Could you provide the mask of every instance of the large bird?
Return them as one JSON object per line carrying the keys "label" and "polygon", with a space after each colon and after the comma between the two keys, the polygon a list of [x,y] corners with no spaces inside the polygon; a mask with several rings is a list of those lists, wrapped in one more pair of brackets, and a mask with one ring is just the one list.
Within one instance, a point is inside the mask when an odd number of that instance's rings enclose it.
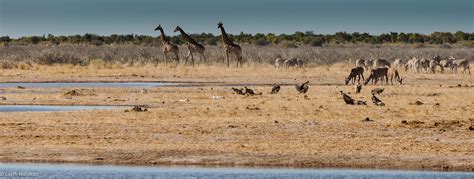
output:
{"label": "large bird", "polygon": [[385,104],[373,94],[372,95],[372,101],[375,105],[380,106],[385,106]]}
{"label": "large bird", "polygon": [[275,85],[277,84],[273,85],[272,89],[270,93],[271,94],[275,94],[279,92],[281,88],[280,85]]}
{"label": "large bird", "polygon": [[346,104],[354,105],[355,104],[353,99],[342,91],[340,91],[341,95],[342,95],[343,99],[344,100]]}
{"label": "large bird", "polygon": [[308,91],[309,87],[309,81],[306,82],[300,85],[296,85],[295,87],[298,92],[301,93],[306,93]]}
{"label": "large bird", "polygon": [[233,91],[237,94],[241,95],[245,95],[244,91],[243,90],[243,89],[232,88]]}
{"label": "large bird", "polygon": [[365,101],[357,100],[356,99],[355,104],[360,105],[367,105],[367,102]]}
{"label": "large bird", "polygon": [[358,92],[359,94],[362,88],[362,85],[358,82],[354,87],[355,87],[355,91],[356,95]]}
{"label": "large bird", "polygon": [[248,95],[256,95],[256,94],[253,90],[248,88],[245,86],[244,89],[244,93]]}
{"label": "large bird", "polygon": [[376,88],[371,91],[373,95],[374,94],[381,94],[384,90],[384,88]]}

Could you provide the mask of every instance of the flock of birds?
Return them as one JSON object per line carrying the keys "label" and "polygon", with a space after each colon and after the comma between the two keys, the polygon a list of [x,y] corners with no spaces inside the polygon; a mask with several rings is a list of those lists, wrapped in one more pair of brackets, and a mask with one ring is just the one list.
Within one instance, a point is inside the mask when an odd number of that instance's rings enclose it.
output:
{"label": "flock of birds", "polygon": [[[357,100],[353,99],[352,97],[342,91],[340,91],[342,98],[346,104],[351,105],[367,105],[367,101]],[[384,88],[374,88],[371,92],[372,96],[371,99],[374,105],[379,106],[385,106],[385,103],[375,95],[380,95],[384,90]],[[236,88],[232,87],[231,89],[233,90],[235,94],[242,95],[252,96],[255,95],[262,95],[262,93],[257,93],[253,90],[246,86],[243,88]],[[308,91],[309,87],[309,81],[303,82],[305,83],[295,85],[295,88],[299,93],[304,94]],[[270,93],[271,94],[277,94],[281,90],[281,86],[276,84],[274,84]],[[362,87],[359,83],[355,85],[355,89],[356,93],[360,93],[361,89],[362,91]]]}

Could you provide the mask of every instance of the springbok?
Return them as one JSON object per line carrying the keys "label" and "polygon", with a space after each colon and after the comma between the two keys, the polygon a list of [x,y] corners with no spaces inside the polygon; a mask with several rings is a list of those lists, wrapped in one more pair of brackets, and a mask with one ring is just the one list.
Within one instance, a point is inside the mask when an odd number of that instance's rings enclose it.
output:
{"label": "springbok", "polygon": [[394,78],[398,81],[401,86],[402,84],[403,79],[400,76],[398,70],[394,68],[390,68],[388,72],[388,76],[390,80],[392,86],[393,84],[393,80]]}
{"label": "springbok", "polygon": [[388,69],[387,67],[383,67],[383,68],[372,69],[370,75],[366,80],[364,83],[364,85],[367,85],[371,80],[372,84],[377,84],[378,80],[382,80],[383,83],[384,77],[387,85],[388,81],[388,74],[387,76]]}
{"label": "springbok", "polygon": [[357,59],[356,62],[356,67],[365,67],[365,60],[363,59]]}
{"label": "springbok", "polygon": [[356,67],[352,69],[351,70],[349,75],[345,80],[345,84],[347,85],[352,79],[352,84],[354,84],[357,77],[358,77],[358,82],[359,82],[361,78],[361,76],[364,81],[365,79],[363,75],[364,71],[364,68],[362,67]]}

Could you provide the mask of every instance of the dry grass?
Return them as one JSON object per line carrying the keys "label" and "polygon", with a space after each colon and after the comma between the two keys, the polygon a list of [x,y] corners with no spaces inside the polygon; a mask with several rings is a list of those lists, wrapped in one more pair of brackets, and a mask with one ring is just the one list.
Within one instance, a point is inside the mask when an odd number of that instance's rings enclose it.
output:
{"label": "dry grass", "polygon": [[[474,48],[460,45],[440,45],[416,44],[412,45],[402,44],[385,44],[381,45],[359,44],[330,44],[323,47],[313,47],[302,45],[297,48],[288,48],[274,45],[264,46],[260,46],[245,44],[241,44],[243,49],[243,59],[248,64],[273,64],[274,60],[279,56],[286,57],[295,57],[304,60],[310,66],[325,64],[332,64],[341,62],[352,61],[359,58],[365,59],[372,58],[385,58],[391,60],[398,58],[407,59],[413,57],[431,57],[437,53],[446,59],[449,55],[457,58],[474,59]],[[30,45],[22,46],[18,45],[0,46],[0,68],[6,69],[11,68],[21,68],[20,64],[71,64],[78,65],[99,64],[106,63],[112,66],[119,64],[125,64],[129,66],[162,63],[164,58],[159,46],[126,44],[118,45],[106,45],[102,46],[63,44],[59,45],[43,45]],[[208,65],[211,64],[222,64],[224,59],[223,47],[219,46],[206,46],[206,55],[208,60],[205,64],[197,60],[197,63]],[[180,47],[180,57],[183,58],[187,52],[185,46]],[[231,64],[235,65],[234,60]],[[23,65],[23,68],[28,67]]]}
{"label": "dry grass", "polygon": [[[338,91],[352,91],[354,87],[343,85],[343,80],[352,65],[338,63],[311,68],[295,69],[276,69],[268,65],[249,65],[241,69],[202,65],[193,68],[144,65],[125,66],[120,64],[114,67],[61,65],[49,66],[35,65],[30,69],[13,69],[0,71],[0,81],[41,81],[45,80],[60,81],[175,81],[220,82],[203,86],[150,88],[147,93],[141,93],[139,88],[79,88],[78,93],[88,94],[66,98],[63,94],[73,88],[49,89],[4,89],[3,94],[7,99],[0,104],[72,104],[109,105],[149,105],[148,112],[124,112],[124,109],[97,111],[0,113],[1,122],[0,161],[86,162],[91,163],[136,164],[141,165],[164,164],[251,165],[271,165],[309,167],[347,167],[366,168],[451,170],[474,171],[474,133],[468,127],[474,126],[473,91],[474,78],[470,75],[452,74],[420,74],[402,73],[408,84],[401,86],[384,85],[386,89],[380,98],[388,105],[384,107],[373,106],[350,106],[343,103]],[[306,97],[297,93],[293,86],[284,86],[280,94],[272,95],[268,94],[273,83],[292,84],[308,80],[312,84]],[[250,87],[264,94],[260,96],[241,96],[232,94],[229,86],[218,86],[223,83],[238,87],[251,83]],[[362,94],[351,94],[354,98],[370,101],[370,90],[375,86],[364,86]],[[422,101],[425,105],[408,105],[416,101]],[[223,96],[225,99],[212,99],[212,96]],[[363,121],[367,117],[374,121]]]}

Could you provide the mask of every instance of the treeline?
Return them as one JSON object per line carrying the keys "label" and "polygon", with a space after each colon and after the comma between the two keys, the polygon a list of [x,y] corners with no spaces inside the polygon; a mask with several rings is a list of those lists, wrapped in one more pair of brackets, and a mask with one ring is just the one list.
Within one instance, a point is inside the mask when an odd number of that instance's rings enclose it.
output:
{"label": "treeline", "polygon": [[[229,35],[232,39],[239,43],[255,44],[261,46],[272,44],[290,43],[306,44],[312,46],[321,46],[330,43],[365,43],[372,44],[395,43],[418,43],[441,44],[448,43],[452,44],[462,41],[474,41],[474,33],[468,33],[460,31],[454,33],[446,32],[435,32],[429,35],[417,33],[400,33],[394,32],[377,35],[372,35],[368,33],[356,33],[339,32],[330,35],[322,34],[316,34],[311,31],[301,32],[298,31],[292,34],[283,34],[277,35],[272,33],[264,34],[261,33],[253,34],[241,32],[239,35]],[[0,44],[7,44],[11,43],[20,44],[35,44],[44,43],[59,44],[63,43],[78,44],[91,44],[96,45],[129,43],[138,44],[160,44],[160,39],[159,35],[155,36],[130,34],[124,35],[116,35],[116,34],[104,36],[88,33],[83,35],[58,36],[50,35],[22,37],[17,39],[6,36],[0,37]],[[220,40],[220,35],[216,35],[209,33],[203,33],[199,34],[191,34],[191,36],[199,42],[209,45],[216,45]],[[179,35],[170,37],[173,42],[180,44],[184,43]]]}

